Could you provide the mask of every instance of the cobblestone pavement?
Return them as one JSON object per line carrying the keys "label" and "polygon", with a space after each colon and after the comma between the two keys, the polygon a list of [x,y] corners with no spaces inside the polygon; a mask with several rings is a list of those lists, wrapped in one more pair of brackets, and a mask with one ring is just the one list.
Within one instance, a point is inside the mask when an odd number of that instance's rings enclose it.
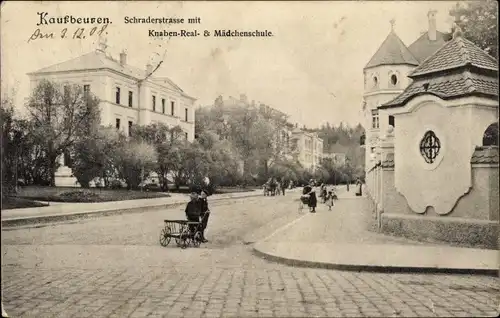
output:
{"label": "cobblestone pavement", "polygon": [[89,219],[62,225],[7,231],[2,232],[2,256],[3,304],[11,317],[341,317],[372,317],[495,316],[498,312],[499,279],[485,276],[358,273],[316,269],[295,268],[268,262],[252,255],[250,246],[244,244],[244,237],[255,230],[265,236],[281,226],[300,216],[292,196],[272,198],[259,197],[215,204],[209,224],[210,231],[207,235],[211,241],[199,248],[180,249],[174,246],[162,247],[157,242],[163,219],[183,218],[181,209]]}

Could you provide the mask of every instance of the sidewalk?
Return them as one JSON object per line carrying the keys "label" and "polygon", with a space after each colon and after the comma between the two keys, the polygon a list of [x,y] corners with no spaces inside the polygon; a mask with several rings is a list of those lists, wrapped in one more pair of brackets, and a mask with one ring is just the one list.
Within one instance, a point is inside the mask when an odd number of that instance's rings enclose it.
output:
{"label": "sidewalk", "polygon": [[324,204],[318,204],[317,213],[313,214],[304,209],[303,216],[272,234],[268,237],[254,245],[255,253],[267,259],[296,266],[331,268],[361,271],[359,270],[398,272],[452,272],[489,274],[498,276],[499,262],[499,252],[495,250],[489,250],[454,247],[442,244],[432,244],[413,241],[403,238],[388,236],[368,231],[367,227],[373,217],[368,207],[369,203],[367,197],[355,197],[354,191],[346,192],[345,188],[338,191],[339,200],[330,212]]}
{"label": "sidewalk", "polygon": [[[45,207],[18,209],[1,210],[1,214],[2,226],[10,226],[35,222],[48,221],[66,220],[87,215],[89,216],[98,215],[107,215],[133,211],[146,208],[163,208],[167,206],[173,206],[187,204],[190,195],[186,194],[171,193],[171,197],[107,202],[87,203],[63,203],[51,204]],[[262,195],[262,191],[249,191],[247,192],[241,192],[225,194],[215,194],[210,197],[210,202],[228,199],[233,199],[257,196]]]}

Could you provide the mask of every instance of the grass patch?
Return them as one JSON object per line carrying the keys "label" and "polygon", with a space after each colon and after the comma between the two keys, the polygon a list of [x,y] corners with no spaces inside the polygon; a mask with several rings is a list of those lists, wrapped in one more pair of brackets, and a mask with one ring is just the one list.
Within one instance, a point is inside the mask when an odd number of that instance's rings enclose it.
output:
{"label": "grass patch", "polygon": [[[258,190],[262,188],[256,187],[217,187],[214,194],[224,194],[235,193],[248,192]],[[191,188],[190,187],[182,186],[178,189],[173,188],[175,187],[170,186],[169,191],[173,193],[186,193],[186,194],[191,192]]]}
{"label": "grass patch", "polygon": [[1,206],[2,209],[13,209],[28,208],[41,207],[48,206],[48,204],[34,201],[32,200],[15,197],[6,197],[2,199]]}
{"label": "grass patch", "polygon": [[[112,189],[92,188],[86,189],[70,187],[54,187],[32,186],[20,187],[16,199],[22,199],[53,202],[102,202],[119,201],[152,198],[163,198],[171,196],[167,193],[151,191],[144,191],[120,189]],[[215,194],[223,194],[254,191],[257,188],[227,187],[221,187],[216,189]],[[169,192],[176,193],[190,193],[190,187],[181,187],[179,190],[173,189]]]}
{"label": "grass patch", "polygon": [[160,192],[151,192],[131,191],[124,189],[119,189],[115,190],[109,189],[102,189],[94,188],[86,189],[66,187],[51,187],[30,186],[19,189],[17,196],[19,198],[41,201],[60,202],[101,202],[118,201],[139,199],[152,198],[162,198],[169,197],[169,194]]}

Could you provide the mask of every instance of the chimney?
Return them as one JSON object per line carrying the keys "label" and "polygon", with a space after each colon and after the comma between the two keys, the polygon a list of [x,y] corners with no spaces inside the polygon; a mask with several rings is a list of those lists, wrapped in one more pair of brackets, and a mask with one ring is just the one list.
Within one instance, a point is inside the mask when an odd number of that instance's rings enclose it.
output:
{"label": "chimney", "polygon": [[149,63],[146,65],[146,75],[150,75],[152,73],[153,69],[152,65]]}
{"label": "chimney", "polygon": [[428,33],[428,37],[430,41],[436,41],[437,37],[436,20],[436,15],[437,11],[434,10],[430,10],[428,13],[428,20],[429,26]]}
{"label": "chimney", "polygon": [[127,54],[123,51],[120,54],[120,64],[122,65],[126,65]]}

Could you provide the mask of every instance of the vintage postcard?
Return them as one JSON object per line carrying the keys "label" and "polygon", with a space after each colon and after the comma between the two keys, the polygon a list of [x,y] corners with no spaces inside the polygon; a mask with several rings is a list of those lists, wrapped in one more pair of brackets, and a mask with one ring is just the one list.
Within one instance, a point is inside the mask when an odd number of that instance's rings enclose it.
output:
{"label": "vintage postcard", "polygon": [[1,181],[2,317],[386,317],[496,317],[499,313],[499,266],[498,3],[492,0],[474,1],[4,1],[1,6],[0,39],[2,150]]}

